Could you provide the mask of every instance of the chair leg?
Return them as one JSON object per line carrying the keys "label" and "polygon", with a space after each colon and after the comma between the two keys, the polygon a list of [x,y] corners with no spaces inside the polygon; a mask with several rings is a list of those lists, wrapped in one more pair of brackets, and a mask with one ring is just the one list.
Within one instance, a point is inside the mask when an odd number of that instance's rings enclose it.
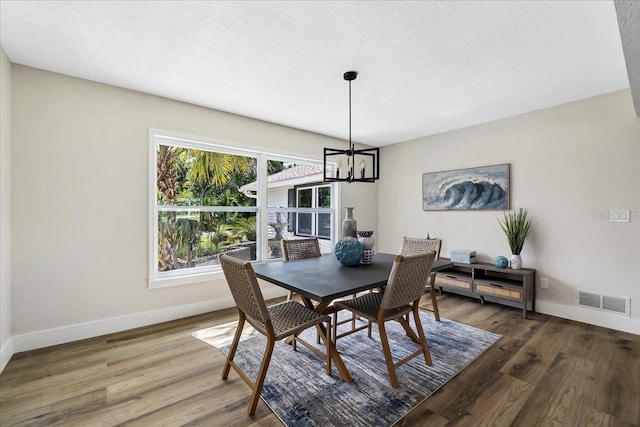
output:
{"label": "chair leg", "polygon": [[228,378],[229,370],[230,372],[231,362],[235,355],[242,333],[246,317],[242,311],[239,311],[239,319],[238,324],[231,347],[230,348],[222,373],[222,379],[225,380]]}
{"label": "chair leg", "polygon": [[248,411],[248,415],[254,415],[260,395],[261,390],[263,386],[266,375],[274,347],[275,341],[273,337],[269,336],[267,344],[260,368],[253,388],[254,388],[252,396],[249,404]]}
{"label": "chair leg", "polygon": [[[291,345],[292,345],[292,349],[293,351],[297,351],[296,338],[295,336],[292,336]],[[286,299],[288,301],[293,300],[294,295],[293,291],[289,291]],[[318,344],[319,342],[320,341],[318,337]]]}
{"label": "chair leg", "polygon": [[440,317],[438,308],[436,295],[435,290],[435,280],[436,276],[435,274],[431,274],[430,279],[430,294],[433,312],[434,314],[435,320],[439,322],[440,321]]}
{"label": "chair leg", "polygon": [[316,342],[317,344],[321,344],[321,335],[322,335],[319,330],[316,335]]}
{"label": "chair leg", "polygon": [[338,316],[339,310],[335,309],[333,314],[333,318],[332,329],[333,329],[332,334],[332,338],[334,342],[337,346],[337,334]]}
{"label": "chair leg", "polygon": [[418,302],[415,302],[413,306],[413,313],[420,344],[422,348],[426,364],[430,366],[432,365],[432,362],[425,335],[421,322],[419,315]]}
{"label": "chair leg", "polygon": [[378,322],[378,326],[382,345],[383,351],[387,365],[390,381],[393,388],[398,388],[399,386],[391,353],[387,335],[385,327],[383,322]]}
{"label": "chair leg", "polygon": [[[354,331],[355,331],[356,327],[356,321],[358,318],[358,316],[356,316],[355,312],[352,312],[351,326],[351,330]],[[353,293],[352,298],[357,298],[357,294],[354,294]]]}

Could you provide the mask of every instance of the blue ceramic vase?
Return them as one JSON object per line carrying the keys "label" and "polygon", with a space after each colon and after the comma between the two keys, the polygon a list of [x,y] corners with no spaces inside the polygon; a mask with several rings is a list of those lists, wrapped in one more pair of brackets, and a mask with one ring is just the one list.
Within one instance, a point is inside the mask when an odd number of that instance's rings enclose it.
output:
{"label": "blue ceramic vase", "polygon": [[335,247],[335,255],[339,262],[346,266],[350,266],[359,265],[361,259],[364,252],[364,245],[356,239],[351,237],[346,237],[339,241],[338,241]]}

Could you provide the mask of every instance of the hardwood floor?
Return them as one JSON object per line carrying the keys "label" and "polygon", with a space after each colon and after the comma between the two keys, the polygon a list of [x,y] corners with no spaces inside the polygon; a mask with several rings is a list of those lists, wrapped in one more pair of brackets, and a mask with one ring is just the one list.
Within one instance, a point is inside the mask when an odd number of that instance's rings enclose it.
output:
{"label": "hardwood floor", "polygon": [[[228,381],[221,381],[220,374],[224,360],[219,350],[190,335],[194,331],[227,323],[237,318],[235,308],[69,344],[16,354],[0,376],[0,426],[63,426],[282,426],[280,422],[261,400],[254,418],[245,414],[250,390],[232,370]],[[489,304],[453,295],[440,295],[439,304],[441,316],[504,335],[502,339],[458,375],[399,422],[398,426],[604,426],[640,426],[640,336],[620,332],[534,313],[525,321],[520,310]],[[220,334],[232,335],[234,329],[226,328]]]}

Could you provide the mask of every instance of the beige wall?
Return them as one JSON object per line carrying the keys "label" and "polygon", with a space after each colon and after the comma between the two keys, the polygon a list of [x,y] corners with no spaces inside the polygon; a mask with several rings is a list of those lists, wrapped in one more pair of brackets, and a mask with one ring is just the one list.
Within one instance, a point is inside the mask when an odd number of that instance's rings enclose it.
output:
{"label": "beige wall", "polygon": [[[14,335],[27,334],[19,339],[20,349],[42,345],[37,332],[76,325],[71,334],[59,333],[57,340],[83,336],[82,326],[97,331],[110,319],[121,330],[144,321],[135,314],[161,311],[175,316],[192,314],[193,308],[210,310],[231,304],[230,293],[224,280],[183,286],[149,290],[147,286],[148,240],[148,129],[153,128],[235,142],[240,145],[267,148],[269,152],[296,155],[321,160],[323,146],[344,147],[346,143],[335,139],[153,96],[13,64],[13,243],[13,315]],[[365,222],[376,225],[376,185],[361,185],[341,190],[343,204],[359,206],[359,214]],[[158,315],[144,318],[158,321]]]}
{"label": "beige wall", "polygon": [[3,49],[0,46],[0,372],[5,365],[12,352],[11,343],[11,216],[11,64]]}
{"label": "beige wall", "polygon": [[[490,262],[498,255],[509,256],[509,247],[497,221],[502,212],[431,212],[422,210],[421,185],[422,173],[504,163],[511,164],[511,206],[528,208],[533,218],[533,232],[522,253],[523,266],[538,269],[538,276],[550,279],[550,289],[537,289],[537,307],[539,311],[563,317],[640,333],[640,120],[635,117],[630,92],[625,90],[519,116],[382,148],[382,168],[378,202],[379,228],[379,249],[386,251],[396,250],[403,235],[423,236],[427,233],[444,239],[442,255],[447,256],[455,249],[477,250],[480,260]],[[577,307],[574,298],[576,288],[631,297],[632,319]],[[610,208],[632,209],[631,223],[611,223],[606,219],[597,219],[598,214]]]}
{"label": "beige wall", "polygon": [[[149,291],[147,284],[147,233],[148,128],[155,128],[265,148],[271,152],[320,159],[323,146],[345,147],[343,141],[140,93],[13,64],[10,84],[6,84],[7,57],[3,55],[2,106],[11,103],[11,181],[5,179],[7,142],[6,107],[2,116],[2,198],[11,190],[11,254],[3,253],[2,262],[11,261],[12,329],[16,351],[116,330],[231,304],[224,280]],[[535,220],[534,232],[523,252],[524,265],[535,268],[552,283],[549,290],[538,290],[538,311],[640,333],[640,234],[638,213],[640,209],[640,125],[633,112],[629,91],[623,91],[466,129],[382,148],[381,181],[377,184],[353,184],[341,186],[341,206],[354,206],[359,229],[375,229],[378,250],[396,252],[402,235],[430,235],[444,238],[443,256],[453,249],[476,248],[482,260],[490,261],[497,255],[508,255],[508,247],[496,220],[500,212],[423,212],[421,206],[421,174],[425,172],[501,163],[511,163],[512,207],[528,207]],[[572,298],[576,287],[632,297],[632,319],[577,308]],[[614,224],[593,217],[593,212],[613,208],[631,208],[635,216],[630,224]],[[4,279],[7,269],[3,268],[3,292],[10,292]]]}

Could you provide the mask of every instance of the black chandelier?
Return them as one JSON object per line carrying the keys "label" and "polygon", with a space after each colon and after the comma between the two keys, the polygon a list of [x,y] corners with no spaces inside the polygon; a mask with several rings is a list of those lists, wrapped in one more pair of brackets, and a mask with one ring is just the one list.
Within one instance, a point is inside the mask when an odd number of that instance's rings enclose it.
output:
{"label": "black chandelier", "polygon": [[352,141],[351,134],[351,82],[357,78],[357,71],[349,71],[344,74],[344,79],[349,82],[349,148],[346,150],[341,150],[330,148],[324,148],[324,182],[374,182],[379,179],[379,148],[373,148],[356,150]]}

